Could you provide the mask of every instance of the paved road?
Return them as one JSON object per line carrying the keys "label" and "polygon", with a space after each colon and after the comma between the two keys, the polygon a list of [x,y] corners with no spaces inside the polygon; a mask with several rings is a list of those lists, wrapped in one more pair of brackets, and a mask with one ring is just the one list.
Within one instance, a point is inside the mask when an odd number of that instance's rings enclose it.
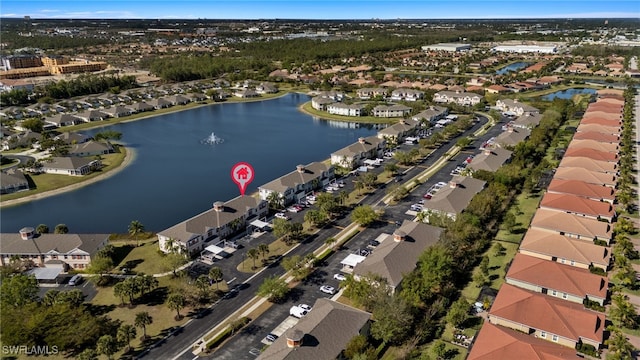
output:
{"label": "paved road", "polygon": [[[194,359],[191,348],[194,343],[228,316],[254,297],[257,287],[266,277],[285,274],[284,269],[276,264],[268,268],[246,282],[253,275],[238,271],[236,268],[243,259],[243,254],[249,249],[263,243],[270,243],[275,239],[269,232],[247,243],[239,242],[245,247],[238,250],[229,258],[216,262],[215,266],[221,267],[226,281],[234,280],[231,285],[247,282],[246,288],[232,298],[220,301],[211,307],[211,311],[199,318],[193,318],[175,334],[170,336],[140,357],[158,359]],[[364,246],[368,240],[376,237],[381,231],[392,232],[395,227],[391,220],[410,220],[414,217],[405,214],[410,203],[416,201],[413,195],[401,203],[386,208],[385,214],[390,223],[377,228],[368,229],[352,239],[343,250],[330,258],[327,265],[320,270],[314,279],[318,282],[329,274],[327,282],[336,282],[331,275],[340,269],[339,263],[349,252]],[[275,306],[263,316],[270,319],[247,328],[243,333],[254,332],[253,338],[241,340],[244,336],[235,336],[228,346],[237,341],[245,342],[238,348],[243,348],[261,340],[267,334],[262,330],[269,329],[272,323],[279,323],[287,314],[293,302],[302,301],[312,304],[321,293],[316,289],[310,290],[303,286],[294,293],[300,295],[299,299],[294,295],[286,304]],[[287,256],[304,255],[323,245],[325,238],[336,236],[342,228],[350,224],[351,220],[347,215],[335,221],[333,226],[321,230],[303,242]],[[463,153],[457,156],[427,183],[414,192],[416,198],[421,196],[433,182],[448,181],[450,177],[449,172],[465,159],[468,154]],[[407,180],[419,174],[436,161],[450,148],[455,145],[455,139],[438,149],[421,164],[409,169],[402,179]],[[380,204],[382,199],[386,195],[385,186],[381,186],[361,202],[365,204]],[[501,132],[500,126],[496,126],[478,140],[469,148],[477,147],[489,138],[495,136]],[[460,136],[468,136],[486,124],[488,119],[481,117],[479,122]],[[289,213],[293,221],[303,222],[304,211],[296,214]],[[350,181],[346,181],[345,191],[353,191],[353,183]],[[197,264],[203,274],[209,270],[205,264]],[[409,150],[412,146],[403,144],[399,146],[400,150]],[[375,171],[382,172],[384,167],[379,167]],[[219,352],[224,350],[227,346],[216,353],[216,359]],[[311,286],[317,288],[316,283]],[[248,350],[243,352],[248,355]],[[240,357],[229,357],[235,359]]]}

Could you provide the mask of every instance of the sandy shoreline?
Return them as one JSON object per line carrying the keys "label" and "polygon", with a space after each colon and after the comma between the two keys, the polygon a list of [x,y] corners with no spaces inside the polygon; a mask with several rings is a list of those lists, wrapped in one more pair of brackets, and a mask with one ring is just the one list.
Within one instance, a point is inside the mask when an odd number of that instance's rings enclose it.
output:
{"label": "sandy shoreline", "polygon": [[126,148],[126,153],[125,157],[120,165],[113,169],[105,173],[84,181],[57,189],[20,198],[0,202],[0,208],[16,205],[57,195],[67,192],[72,191],[91,184],[107,179],[115,175],[124,169],[132,163],[136,156],[135,151],[131,148]]}

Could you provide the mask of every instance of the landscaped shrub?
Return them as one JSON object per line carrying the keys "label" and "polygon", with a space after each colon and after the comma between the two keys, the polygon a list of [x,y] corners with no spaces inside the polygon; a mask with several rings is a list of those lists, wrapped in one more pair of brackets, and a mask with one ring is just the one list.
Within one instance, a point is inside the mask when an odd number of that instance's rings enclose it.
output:
{"label": "landscaped shrub", "polygon": [[601,356],[595,347],[591,345],[582,343],[578,343],[576,346],[576,350],[581,353],[598,358]]}

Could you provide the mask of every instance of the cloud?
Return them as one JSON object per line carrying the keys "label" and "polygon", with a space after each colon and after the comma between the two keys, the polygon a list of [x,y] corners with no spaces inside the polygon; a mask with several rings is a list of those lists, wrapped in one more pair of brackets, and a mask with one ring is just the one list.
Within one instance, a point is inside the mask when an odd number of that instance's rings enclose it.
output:
{"label": "cloud", "polygon": [[43,9],[38,11],[41,13],[55,13],[60,12],[60,10],[50,9]]}

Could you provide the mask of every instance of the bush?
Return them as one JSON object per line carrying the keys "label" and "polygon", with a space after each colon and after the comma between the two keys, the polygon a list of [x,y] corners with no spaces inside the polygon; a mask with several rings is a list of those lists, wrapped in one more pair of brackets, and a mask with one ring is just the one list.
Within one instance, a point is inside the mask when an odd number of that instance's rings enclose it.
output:
{"label": "bush", "polygon": [[590,266],[589,269],[590,272],[597,275],[604,276],[606,275],[605,270],[602,270],[604,269],[598,267]]}
{"label": "bush", "polygon": [[599,352],[597,350],[594,346],[587,344],[582,343],[578,343],[576,346],[576,350],[581,353],[591,356],[599,358],[600,356]]}
{"label": "bush", "polygon": [[583,302],[583,305],[587,308],[592,310],[601,312],[605,312],[605,307],[599,304],[598,302],[585,298]]}
{"label": "bush", "polygon": [[215,348],[232,335],[238,330],[248,324],[252,320],[246,316],[242,318],[238,319],[238,321],[228,325],[226,329],[206,344],[207,350],[211,350]]}

